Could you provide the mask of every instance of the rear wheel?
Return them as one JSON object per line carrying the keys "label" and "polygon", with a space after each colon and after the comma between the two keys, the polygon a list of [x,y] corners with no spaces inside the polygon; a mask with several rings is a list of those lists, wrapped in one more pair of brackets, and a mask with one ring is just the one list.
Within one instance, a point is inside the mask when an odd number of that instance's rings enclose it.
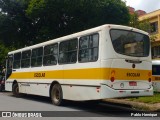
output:
{"label": "rear wheel", "polygon": [[64,100],[63,101],[63,96],[62,89],[60,85],[61,84],[56,84],[52,87],[51,92],[51,99],[53,104],[58,106],[62,105]]}

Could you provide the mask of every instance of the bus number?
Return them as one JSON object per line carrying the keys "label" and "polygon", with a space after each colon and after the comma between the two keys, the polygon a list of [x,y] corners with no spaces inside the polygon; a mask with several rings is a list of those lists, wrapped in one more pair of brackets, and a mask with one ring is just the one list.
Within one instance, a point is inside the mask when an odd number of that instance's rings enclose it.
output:
{"label": "bus number", "polygon": [[45,77],[45,73],[34,73],[34,77]]}

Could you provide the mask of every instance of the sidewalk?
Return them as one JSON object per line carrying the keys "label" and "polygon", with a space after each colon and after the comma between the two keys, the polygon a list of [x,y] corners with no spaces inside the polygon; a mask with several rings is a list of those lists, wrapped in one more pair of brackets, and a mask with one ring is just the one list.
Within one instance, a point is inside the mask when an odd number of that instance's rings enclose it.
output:
{"label": "sidewalk", "polygon": [[133,108],[137,110],[147,111],[160,112],[160,103],[151,104],[147,103],[137,102],[131,101],[127,99],[123,98],[125,99],[120,98],[122,99],[108,99],[102,100],[107,102],[110,103],[120,105],[127,106]]}

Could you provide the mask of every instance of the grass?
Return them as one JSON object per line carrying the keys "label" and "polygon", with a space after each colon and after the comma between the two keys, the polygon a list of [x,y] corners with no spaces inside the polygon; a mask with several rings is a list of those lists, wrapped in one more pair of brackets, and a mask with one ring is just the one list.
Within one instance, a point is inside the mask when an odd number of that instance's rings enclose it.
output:
{"label": "grass", "polygon": [[141,97],[133,98],[129,98],[129,100],[139,102],[148,103],[152,104],[156,103],[160,103],[160,93],[154,93],[154,95],[153,96]]}

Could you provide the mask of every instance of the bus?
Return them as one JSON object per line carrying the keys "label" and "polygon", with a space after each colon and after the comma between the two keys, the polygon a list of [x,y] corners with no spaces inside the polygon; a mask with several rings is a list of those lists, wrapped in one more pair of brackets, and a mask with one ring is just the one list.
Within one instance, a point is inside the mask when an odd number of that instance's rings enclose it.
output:
{"label": "bus", "polygon": [[152,60],[152,78],[153,86],[153,90],[156,92],[160,92],[160,60]]}
{"label": "bus", "polygon": [[31,46],[9,52],[6,63],[6,71],[5,91],[12,91],[14,96],[19,96],[21,93],[28,94],[51,97],[53,104],[57,105],[61,105],[65,100],[80,101],[92,101],[101,100],[107,98],[135,97],[140,96],[149,96],[153,95],[153,90],[151,78],[152,78],[152,64],[151,59],[150,40],[147,32],[142,31],[135,28],[125,26],[109,24],[105,24],[91,29],[69,35]]}

